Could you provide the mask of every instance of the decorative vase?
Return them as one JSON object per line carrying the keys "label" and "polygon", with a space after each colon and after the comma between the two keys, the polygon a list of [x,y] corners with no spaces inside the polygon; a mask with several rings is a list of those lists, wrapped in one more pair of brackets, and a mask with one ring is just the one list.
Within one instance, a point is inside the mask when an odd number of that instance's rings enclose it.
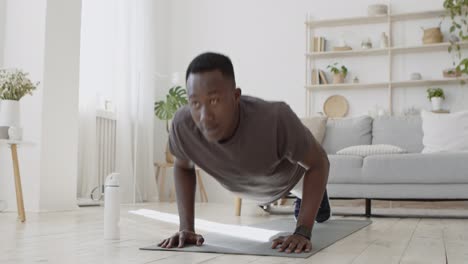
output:
{"label": "decorative vase", "polygon": [[1,100],[0,103],[0,126],[5,126],[12,127],[10,126],[19,127],[20,125],[20,108],[19,101],[15,100]]}
{"label": "decorative vase", "polygon": [[22,135],[23,133],[22,128],[13,126],[11,126],[8,130],[9,139],[12,140],[20,141],[22,139]]}
{"label": "decorative vase", "polygon": [[420,73],[416,72],[412,73],[411,72],[410,79],[413,80],[420,80],[422,79],[422,75]]}
{"label": "decorative vase", "polygon": [[380,48],[388,48],[388,37],[385,32],[383,32],[381,33],[380,44]]}
{"label": "decorative vase", "polygon": [[440,97],[433,97],[431,98],[432,110],[434,111],[438,111],[442,109],[442,100],[444,100]]}
{"label": "decorative vase", "polygon": [[364,49],[371,49],[372,47],[372,43],[370,39],[368,38],[367,40],[363,40],[361,43],[361,48]]}
{"label": "decorative vase", "polygon": [[343,73],[338,73],[340,74],[333,74],[333,83],[335,84],[339,84],[344,83],[344,81],[345,77],[344,77]]}

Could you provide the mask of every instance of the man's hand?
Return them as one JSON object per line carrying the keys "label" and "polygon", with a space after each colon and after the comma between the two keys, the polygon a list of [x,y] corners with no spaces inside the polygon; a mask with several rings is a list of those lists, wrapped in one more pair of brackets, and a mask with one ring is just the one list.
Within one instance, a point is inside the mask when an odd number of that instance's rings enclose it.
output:
{"label": "man's hand", "polygon": [[296,253],[308,252],[312,249],[312,245],[310,240],[303,236],[299,235],[291,235],[287,236],[281,236],[273,240],[272,246],[272,250],[273,249],[277,248],[278,244],[281,247],[277,251],[289,253],[295,252]]}
{"label": "man's hand", "polygon": [[185,231],[179,231],[169,238],[165,239],[157,245],[163,248],[172,248],[176,246],[179,248],[181,248],[185,246],[185,244],[194,244],[198,246],[202,245],[204,241],[204,239],[202,236],[191,231],[187,231],[183,230]]}

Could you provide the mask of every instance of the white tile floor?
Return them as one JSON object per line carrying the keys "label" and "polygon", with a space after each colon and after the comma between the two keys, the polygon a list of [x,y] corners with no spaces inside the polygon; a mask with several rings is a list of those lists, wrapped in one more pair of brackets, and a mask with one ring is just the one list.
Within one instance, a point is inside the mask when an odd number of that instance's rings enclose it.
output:
{"label": "white tile floor", "polygon": [[[176,213],[175,205],[166,203],[153,204],[123,205],[121,211],[121,241],[103,241],[103,207],[80,208],[76,211],[55,213],[27,214],[27,223],[19,223],[15,213],[0,213],[0,263],[152,263],[221,263],[225,264],[260,263],[391,263],[468,263],[468,219],[389,218],[372,218],[373,224],[332,245],[307,259],[296,259],[276,257],[242,256],[233,255],[144,251],[138,250],[139,247],[154,243],[176,232],[177,226],[153,220],[128,213],[129,210],[144,208],[171,213]],[[197,218],[228,224],[252,224],[283,216],[249,213],[239,217],[233,217],[233,207],[210,203],[196,205]],[[427,209],[432,214],[437,215],[438,211]]]}

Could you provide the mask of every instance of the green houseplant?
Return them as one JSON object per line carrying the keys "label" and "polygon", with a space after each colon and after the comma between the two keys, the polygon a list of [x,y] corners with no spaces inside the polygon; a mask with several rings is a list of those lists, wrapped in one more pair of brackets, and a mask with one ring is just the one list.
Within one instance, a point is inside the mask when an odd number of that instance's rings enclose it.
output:
{"label": "green houseplant", "polygon": [[[174,116],[177,110],[188,103],[187,95],[187,91],[181,86],[175,86],[170,88],[167,95],[165,100],[156,101],[154,105],[154,110],[155,116],[161,120],[165,121],[166,125],[166,130],[169,134],[169,122]],[[166,152],[165,150],[166,157],[166,161],[173,164],[174,160],[168,149],[168,144],[166,144]]]}
{"label": "green houseplant", "polygon": [[428,89],[427,90],[427,98],[430,100],[432,105],[432,109],[435,111],[441,110],[442,109],[441,104],[442,106],[442,100],[446,99],[445,98],[445,95],[443,89],[441,88],[430,88]]}
{"label": "green houseplant", "polygon": [[456,55],[451,57],[454,57],[453,64],[454,68],[447,70],[454,72],[457,76],[463,74],[468,74],[468,57],[462,57],[460,45],[460,41],[468,41],[468,0],[444,0],[443,6],[447,13],[450,18],[450,32],[454,36],[449,38],[450,45],[447,51],[453,55],[454,51]]}
{"label": "green houseplant", "polygon": [[335,63],[327,66],[327,67],[333,75],[333,83],[337,84],[342,83],[343,83],[345,78],[346,78],[348,71],[348,69],[343,65],[339,66],[337,62]]}

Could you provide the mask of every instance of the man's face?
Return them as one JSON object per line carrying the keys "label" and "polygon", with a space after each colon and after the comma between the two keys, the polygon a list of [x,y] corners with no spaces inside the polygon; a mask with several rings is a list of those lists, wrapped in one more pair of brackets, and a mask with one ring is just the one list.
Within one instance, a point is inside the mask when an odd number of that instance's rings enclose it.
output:
{"label": "man's face", "polygon": [[191,73],[188,78],[187,83],[190,109],[192,118],[206,139],[211,142],[217,142],[229,138],[234,132],[236,128],[238,120],[238,114],[240,95],[240,89],[236,89],[233,81],[225,78],[219,70],[197,73]]}

